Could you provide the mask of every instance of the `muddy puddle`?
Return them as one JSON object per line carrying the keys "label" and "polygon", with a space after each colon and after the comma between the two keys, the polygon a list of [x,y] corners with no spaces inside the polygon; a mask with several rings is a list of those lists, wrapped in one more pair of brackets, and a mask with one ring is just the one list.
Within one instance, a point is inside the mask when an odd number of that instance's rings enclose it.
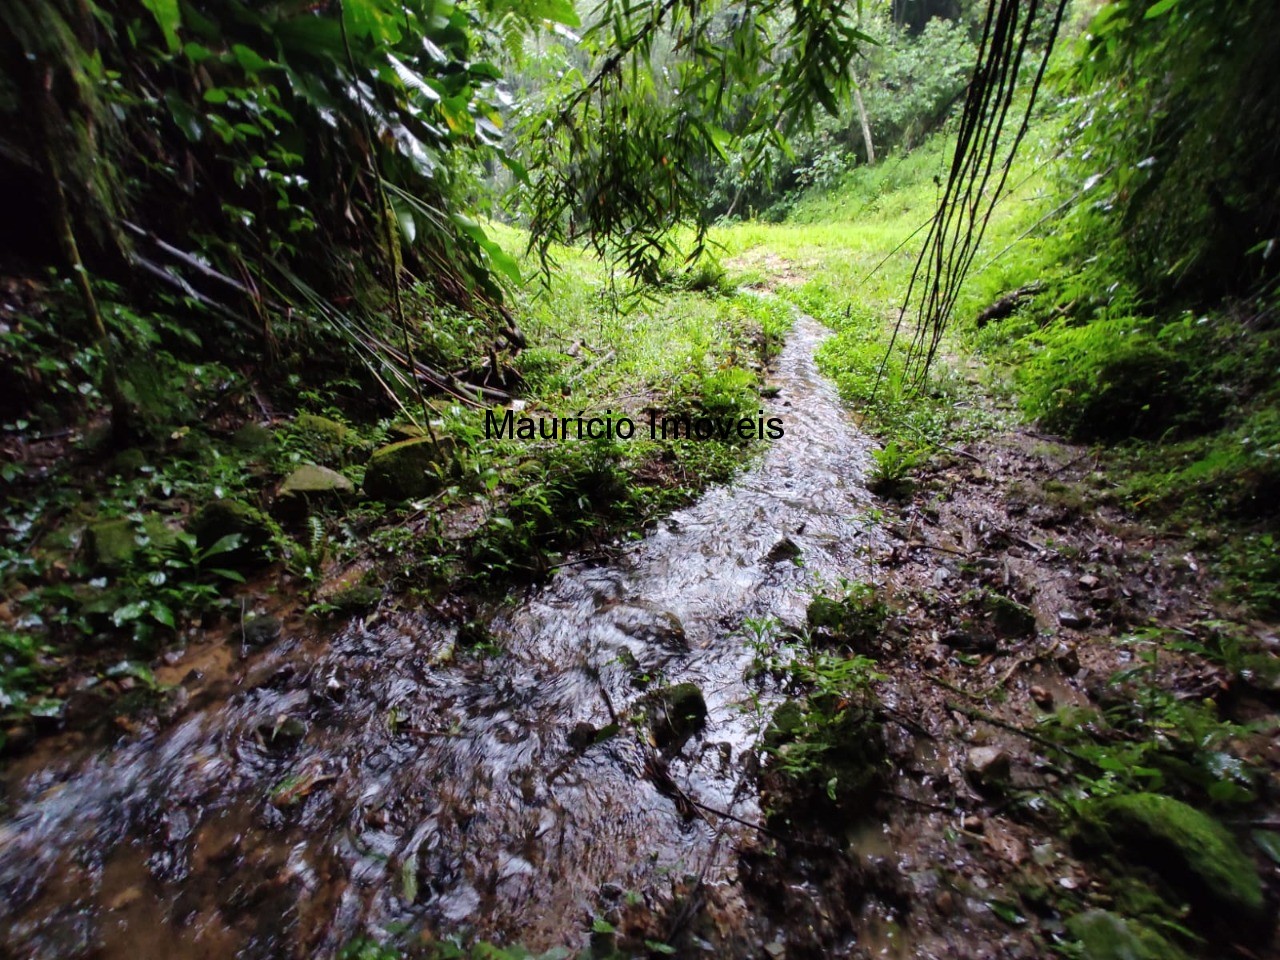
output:
{"label": "muddy puddle", "polygon": [[[459,651],[458,627],[433,613],[357,622],[323,643],[286,637],[250,662],[242,685],[190,708],[157,733],[137,735],[99,753],[8,776],[9,817],[0,824],[0,938],[14,957],[226,957],[329,956],[354,937],[393,939],[407,931],[482,937],[536,948],[580,944],[610,897],[659,897],[688,874],[729,889],[736,877],[735,841],[746,828],[713,814],[693,815],[672,791],[750,822],[757,817],[751,755],[772,696],[746,678],[756,653],[743,638],[743,622],[764,616],[799,625],[814,585],[872,576],[870,557],[879,544],[863,482],[871,442],[853,426],[811,359],[824,333],[814,321],[801,317],[775,367],[780,396],[769,407],[784,420],[785,436],[733,484],[710,491],[608,561],[571,564],[544,587],[497,609],[488,628],[504,653],[487,657]],[[693,682],[706,697],[707,725],[653,776],[654,750],[635,721],[647,678],[655,684]]]}

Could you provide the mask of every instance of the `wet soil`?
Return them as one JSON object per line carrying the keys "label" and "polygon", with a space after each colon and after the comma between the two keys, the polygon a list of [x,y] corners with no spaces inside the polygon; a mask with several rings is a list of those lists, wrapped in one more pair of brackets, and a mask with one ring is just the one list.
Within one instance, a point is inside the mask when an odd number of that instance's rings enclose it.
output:
{"label": "wet soil", "polygon": [[[1222,601],[1204,560],[1180,537],[1155,532],[1108,504],[1110,484],[1092,452],[1013,425],[984,440],[954,449],[921,473],[910,496],[882,502],[889,548],[876,558],[878,575],[897,614],[874,654],[887,679],[877,690],[884,702],[893,772],[875,809],[835,839],[824,829],[762,841],[768,855],[753,890],[753,908],[769,912],[785,956],[1027,958],[1048,956],[1065,942],[1063,919],[1087,907],[1114,906],[1095,864],[1078,858],[1042,800],[1067,784],[1062,755],[1036,736],[1037,722],[1061,707],[1105,707],[1136,694],[1112,678],[1139,665],[1139,648],[1121,639],[1150,628],[1196,638],[1217,618],[1229,618],[1261,649],[1276,653],[1275,626],[1248,621]],[[1182,699],[1212,698],[1232,720],[1267,720],[1268,731],[1238,748],[1267,771],[1262,796],[1280,796],[1280,751],[1274,738],[1277,697],[1265,684],[1255,687],[1206,659],[1164,651],[1146,676]],[[1275,934],[1215,929],[1207,955],[1280,956]],[[1280,871],[1258,856],[1273,902],[1280,889]],[[1257,823],[1275,823],[1275,809]]]}

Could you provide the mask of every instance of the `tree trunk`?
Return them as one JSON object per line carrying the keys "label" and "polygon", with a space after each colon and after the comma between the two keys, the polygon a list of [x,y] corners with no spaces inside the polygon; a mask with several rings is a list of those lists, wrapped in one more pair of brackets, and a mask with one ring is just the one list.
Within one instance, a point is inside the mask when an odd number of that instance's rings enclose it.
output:
{"label": "tree trunk", "polygon": [[854,82],[854,95],[866,151],[868,165],[873,167],[876,161],[874,147],[868,118],[859,84],[855,77]]}

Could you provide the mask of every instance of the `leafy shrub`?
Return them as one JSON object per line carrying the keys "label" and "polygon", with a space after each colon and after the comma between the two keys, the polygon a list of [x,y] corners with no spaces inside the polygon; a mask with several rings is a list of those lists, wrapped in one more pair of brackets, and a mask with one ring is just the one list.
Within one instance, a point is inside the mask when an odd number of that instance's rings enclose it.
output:
{"label": "leafy shrub", "polygon": [[911,479],[911,472],[927,459],[927,451],[892,440],[881,449],[872,452],[874,466],[867,487],[874,493],[895,499],[902,499],[910,495],[914,485]]}
{"label": "leafy shrub", "polygon": [[756,379],[749,371],[734,367],[725,367],[700,376],[696,394],[699,406],[706,415],[727,420],[755,416],[758,408],[758,399],[754,389]]}
{"label": "leafy shrub", "polygon": [[1071,76],[1080,113],[1069,168],[1076,179],[1097,178],[1096,203],[1079,205],[1089,254],[1114,243],[1122,273],[1154,296],[1217,295],[1249,289],[1260,277],[1275,276],[1277,260],[1264,254],[1280,226],[1280,167],[1275,163],[1274,146],[1280,133],[1280,107],[1275,96],[1280,8],[1269,0],[1237,0],[1223,5],[1178,0],[1153,5],[1143,0],[1119,0],[1103,5],[1087,30]]}
{"label": "leafy shrub", "polygon": [[869,82],[864,83],[866,107],[877,147],[914,147],[946,118],[966,89],[976,56],[976,49],[963,26],[954,21],[933,17],[916,37],[898,29],[888,34],[878,57],[873,57],[873,68]]}
{"label": "leafy shrub", "polygon": [[664,260],[661,265],[654,285],[660,289],[682,290],[692,292],[709,292],[728,296],[734,293],[734,285],[728,279],[726,270],[716,257],[704,253],[691,262],[677,263],[670,259]]}
{"label": "leafy shrub", "polygon": [[1189,372],[1186,362],[1151,335],[1149,321],[1126,317],[1077,327],[1059,327],[1048,335],[1043,349],[1019,370],[1024,408],[1049,428],[1074,438],[1089,440],[1111,440],[1129,437],[1156,438],[1173,424],[1185,401],[1181,387]]}

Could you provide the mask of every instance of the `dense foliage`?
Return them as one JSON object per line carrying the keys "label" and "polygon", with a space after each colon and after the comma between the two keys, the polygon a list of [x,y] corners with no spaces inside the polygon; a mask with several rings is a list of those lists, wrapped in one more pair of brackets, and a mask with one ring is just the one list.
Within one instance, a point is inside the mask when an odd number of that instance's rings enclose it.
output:
{"label": "dense foliage", "polygon": [[[325,5],[251,4],[228,0],[133,3],[40,1],[6,8],[0,98],[4,127],[0,166],[18,210],[0,250],[7,263],[74,265],[127,288],[122,295],[138,315],[149,307],[188,317],[180,323],[186,352],[254,351],[273,359],[293,350],[327,354],[337,363],[361,355],[381,379],[407,378],[407,357],[392,365],[395,329],[375,311],[409,271],[427,282],[418,313],[407,320],[418,330],[452,306],[501,326],[499,275],[516,279],[514,263],[466,216],[458,199],[478,159],[501,161],[498,69],[485,61],[485,36],[478,13],[450,4],[351,0]],[[107,309],[98,323],[94,292],[86,288],[87,339],[99,339],[112,368],[140,345]],[[489,21],[574,16],[569,7],[493,3],[484,12]],[[151,323],[148,335],[177,350],[166,330]],[[119,376],[126,383],[145,375],[126,369]]]}
{"label": "dense foliage", "polygon": [[1061,191],[1065,196],[1047,264],[1032,258],[1026,264],[1049,274],[1028,315],[1043,324],[1033,339],[1044,346],[1020,358],[1024,407],[1054,429],[1078,438],[1116,442],[1133,437],[1180,442],[1166,468],[1176,472],[1159,495],[1195,493],[1197,508],[1228,516],[1273,519],[1275,491],[1280,488],[1280,436],[1275,427],[1275,367],[1280,350],[1275,318],[1280,185],[1276,153],[1280,137],[1280,107],[1269,93],[1279,64],[1275,5],[1243,1],[1216,6],[1165,1],[1109,3],[1098,13],[1062,81],[1077,99],[1066,134]]}

